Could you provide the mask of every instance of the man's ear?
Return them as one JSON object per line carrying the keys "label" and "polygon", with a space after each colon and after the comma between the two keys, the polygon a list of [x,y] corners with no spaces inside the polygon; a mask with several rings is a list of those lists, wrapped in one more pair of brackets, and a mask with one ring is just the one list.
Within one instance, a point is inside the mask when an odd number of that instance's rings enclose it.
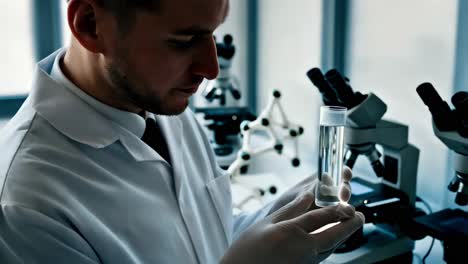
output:
{"label": "man's ear", "polygon": [[71,0],[68,5],[67,14],[69,27],[72,34],[82,46],[91,52],[96,53],[103,52],[103,39],[98,28],[98,19],[100,19],[102,8],[98,5],[96,0]]}

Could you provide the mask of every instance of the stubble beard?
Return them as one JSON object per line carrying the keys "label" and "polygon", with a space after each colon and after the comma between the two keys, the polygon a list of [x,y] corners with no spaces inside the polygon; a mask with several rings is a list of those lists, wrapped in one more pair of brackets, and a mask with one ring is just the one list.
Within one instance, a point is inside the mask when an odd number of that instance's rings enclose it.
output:
{"label": "stubble beard", "polygon": [[119,97],[121,97],[126,104],[129,104],[158,115],[165,115],[169,116],[181,114],[185,109],[181,109],[173,110],[158,97],[156,96],[151,96],[141,93],[145,91],[151,91],[151,88],[140,84],[136,81],[131,80],[126,73],[123,72],[123,69],[127,69],[125,61],[111,63],[107,68],[107,72],[111,82]]}

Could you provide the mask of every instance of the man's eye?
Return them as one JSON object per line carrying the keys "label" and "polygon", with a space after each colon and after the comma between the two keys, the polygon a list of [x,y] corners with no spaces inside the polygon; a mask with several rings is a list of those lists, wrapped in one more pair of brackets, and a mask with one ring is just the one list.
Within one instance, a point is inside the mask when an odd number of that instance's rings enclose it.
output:
{"label": "man's eye", "polygon": [[195,39],[196,38],[192,38],[185,40],[177,39],[173,39],[169,40],[169,43],[175,47],[177,48],[184,49],[190,48],[194,43]]}

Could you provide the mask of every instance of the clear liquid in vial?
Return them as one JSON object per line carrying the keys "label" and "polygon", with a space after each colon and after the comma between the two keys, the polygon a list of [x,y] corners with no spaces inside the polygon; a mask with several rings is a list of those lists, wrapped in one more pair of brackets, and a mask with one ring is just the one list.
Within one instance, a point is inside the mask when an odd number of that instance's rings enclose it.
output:
{"label": "clear liquid in vial", "polygon": [[340,200],[338,195],[339,191],[340,182],[342,175],[344,141],[344,126],[321,126],[320,127],[319,143],[318,174],[319,182],[316,191],[316,205],[322,207],[327,206],[331,206],[339,204]]}

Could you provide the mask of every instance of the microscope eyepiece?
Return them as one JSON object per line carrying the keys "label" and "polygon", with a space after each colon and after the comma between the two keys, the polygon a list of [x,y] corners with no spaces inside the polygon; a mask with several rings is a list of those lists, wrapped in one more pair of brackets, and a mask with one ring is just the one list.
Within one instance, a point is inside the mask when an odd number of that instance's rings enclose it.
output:
{"label": "microscope eyepiece", "polygon": [[417,87],[416,91],[424,103],[429,109],[432,115],[434,122],[439,130],[443,131],[447,131],[454,130],[456,126],[456,123],[452,112],[449,105],[441,98],[433,86],[429,83],[423,83]]}
{"label": "microscope eyepiece", "polygon": [[233,41],[233,39],[232,35],[228,34],[226,34],[223,39],[224,43],[229,46],[232,45]]}
{"label": "microscope eyepiece", "polygon": [[456,116],[458,121],[457,130],[462,137],[468,138],[468,92],[464,91],[462,91],[453,95],[451,100],[453,105],[455,106],[455,110]]}
{"label": "microscope eyepiece", "polygon": [[336,69],[333,69],[328,71],[325,75],[325,77],[335,89],[338,98],[343,104],[349,108],[353,108],[352,107],[348,107],[353,103],[353,98],[354,94],[352,90],[347,84],[345,80],[341,75]]}
{"label": "microscope eyepiece", "polygon": [[468,116],[468,92],[464,91],[460,91],[462,92],[457,92],[457,93],[453,95],[451,100],[456,109],[464,113]]}
{"label": "microscope eyepiece", "polygon": [[343,77],[337,69],[333,69],[328,71],[325,75],[325,77],[329,82],[334,89],[337,95],[338,100],[345,106],[350,109],[362,102],[365,97],[363,98],[360,96],[356,96],[351,87],[348,83],[349,79]]}
{"label": "microscope eyepiece", "polygon": [[425,82],[418,86],[416,90],[419,95],[425,104],[429,107],[435,106],[442,103],[443,101],[431,83],[430,83]]}
{"label": "microscope eyepiece", "polygon": [[319,68],[313,68],[306,73],[307,76],[313,84],[317,87],[319,91],[322,95],[322,99],[325,104],[325,105],[329,105],[342,106],[342,105],[338,100],[335,90],[330,85],[327,81]]}
{"label": "microscope eyepiece", "polygon": [[223,39],[223,42],[216,42],[217,54],[217,56],[223,58],[227,60],[229,60],[233,58],[235,53],[235,47],[233,44],[233,38],[231,35],[227,34],[226,34]]}

